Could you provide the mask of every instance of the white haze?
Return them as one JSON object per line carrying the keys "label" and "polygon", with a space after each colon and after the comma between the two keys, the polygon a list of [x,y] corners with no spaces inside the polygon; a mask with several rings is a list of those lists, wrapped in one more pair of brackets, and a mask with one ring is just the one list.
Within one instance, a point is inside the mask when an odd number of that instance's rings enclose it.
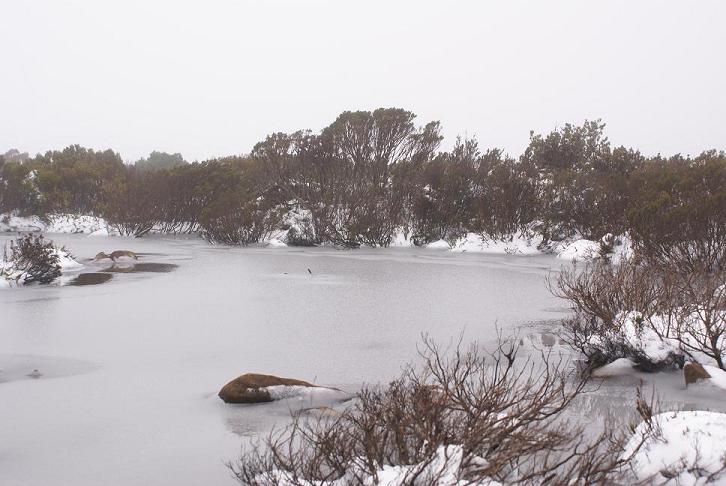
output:
{"label": "white haze", "polygon": [[345,1],[130,1],[121,2],[32,0],[0,3],[0,63],[0,152],[14,147],[34,153],[75,143],[96,148],[112,148],[131,161],[154,150],[180,152],[189,160],[245,152],[271,132],[323,127],[343,110],[398,106],[417,112],[420,121],[442,120],[447,148],[457,134],[478,137],[483,146],[498,146],[517,156],[526,145],[529,130],[547,131],[565,123],[600,117],[609,124],[608,133],[615,143],[638,147],[647,154],[697,153],[710,147],[724,148],[726,124],[717,122],[726,109],[726,28],[726,2],[715,0],[692,2],[662,1],[435,2]]}

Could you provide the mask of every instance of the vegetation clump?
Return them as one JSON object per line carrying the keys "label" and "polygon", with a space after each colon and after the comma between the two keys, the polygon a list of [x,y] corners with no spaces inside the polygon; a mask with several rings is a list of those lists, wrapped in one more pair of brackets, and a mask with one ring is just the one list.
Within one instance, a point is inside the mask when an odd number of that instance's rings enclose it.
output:
{"label": "vegetation clump", "polygon": [[581,427],[564,419],[564,413],[585,387],[585,379],[571,379],[563,362],[535,364],[517,359],[518,347],[506,340],[490,355],[475,346],[449,352],[426,340],[420,369],[411,368],[386,386],[364,388],[353,402],[338,414],[326,414],[317,420],[306,414],[296,416],[289,427],[246,449],[238,462],[229,465],[239,481],[247,485],[315,485],[379,484],[385,471],[396,471],[396,484],[436,485],[445,484],[601,484],[627,484],[627,464],[650,434],[644,434],[624,453],[629,431],[608,427],[586,439]]}
{"label": "vegetation clump", "polygon": [[61,275],[60,257],[52,242],[45,240],[42,235],[28,234],[13,241],[4,247],[2,265],[0,269],[0,277],[12,282],[26,284],[36,282],[40,284],[50,283]]}

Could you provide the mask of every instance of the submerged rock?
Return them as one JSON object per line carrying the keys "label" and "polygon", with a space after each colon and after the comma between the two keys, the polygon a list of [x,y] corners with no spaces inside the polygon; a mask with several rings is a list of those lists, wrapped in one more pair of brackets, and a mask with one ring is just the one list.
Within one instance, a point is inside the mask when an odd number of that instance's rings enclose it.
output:
{"label": "submerged rock", "polygon": [[694,362],[688,362],[683,368],[686,387],[690,384],[695,383],[702,380],[710,379],[711,375],[707,372],[701,364]]}
{"label": "submerged rock", "polygon": [[218,395],[225,403],[263,403],[294,396],[296,391],[315,388],[319,389],[336,390],[331,388],[319,386],[305,381],[262,374],[249,373],[240,376],[226,384],[220,391]]}

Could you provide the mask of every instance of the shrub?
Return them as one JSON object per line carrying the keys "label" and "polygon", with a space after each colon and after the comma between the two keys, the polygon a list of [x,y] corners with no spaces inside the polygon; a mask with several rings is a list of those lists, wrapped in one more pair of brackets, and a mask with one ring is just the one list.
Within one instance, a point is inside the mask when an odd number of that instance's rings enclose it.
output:
{"label": "shrub", "polygon": [[4,249],[4,263],[0,271],[0,276],[16,282],[29,283],[37,282],[41,284],[50,283],[61,275],[61,268],[59,262],[59,257],[51,241],[46,241],[42,235],[33,235],[29,234],[12,241]]}
{"label": "shrub", "polygon": [[246,449],[238,462],[229,465],[240,483],[252,485],[303,485],[378,484],[380,471],[385,468],[398,467],[400,484],[439,485],[445,476],[449,481],[443,484],[475,484],[479,481],[496,480],[504,483],[593,484],[617,483],[625,477],[629,456],[623,455],[626,434],[608,428],[591,442],[583,440],[582,429],[564,420],[562,414],[586,385],[582,379],[569,383],[562,362],[539,365],[518,362],[516,345],[505,341],[492,355],[486,355],[476,346],[448,354],[427,340],[422,355],[424,367],[420,370],[409,369],[399,378],[382,388],[364,388],[355,401],[338,416],[315,420],[299,414],[289,427]]}
{"label": "shrub", "polygon": [[584,268],[572,267],[563,271],[549,284],[554,294],[569,301],[575,312],[574,316],[564,321],[564,340],[586,356],[591,366],[598,367],[623,357],[632,359],[638,368],[649,371],[675,365],[682,366],[685,356],[697,361],[710,358],[723,370],[726,353],[726,271],[720,263],[714,266],[704,263],[696,267],[690,257],[679,259],[671,258],[667,265],[658,258],[650,260],[640,258],[622,261],[618,264],[612,264],[604,259],[587,264]]}

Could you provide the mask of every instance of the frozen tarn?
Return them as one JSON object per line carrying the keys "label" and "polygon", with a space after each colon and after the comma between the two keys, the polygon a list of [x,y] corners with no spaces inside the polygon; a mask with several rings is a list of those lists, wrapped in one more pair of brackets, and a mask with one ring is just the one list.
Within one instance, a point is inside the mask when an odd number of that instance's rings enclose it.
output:
{"label": "frozen tarn", "polygon": [[[542,284],[550,266],[561,263],[547,255],[513,261],[508,256],[456,254],[407,248],[340,251],[332,247],[298,248],[231,247],[183,237],[91,237],[80,235],[54,235],[54,244],[68,248],[87,271],[102,270],[111,262],[90,262],[98,252],[124,248],[140,255],[140,261],[178,264],[173,273],[120,273],[104,285],[71,287],[32,285],[18,291],[0,291],[0,381],[13,361],[8,355],[43,356],[29,361],[22,376],[37,368],[43,377],[0,382],[0,486],[87,486],[105,483],[129,485],[235,485],[225,462],[235,460],[249,436],[265,437],[273,426],[282,427],[289,423],[291,410],[316,406],[316,400],[294,398],[265,404],[229,406],[216,396],[221,386],[243,369],[302,378],[354,392],[364,383],[386,383],[400,374],[401,367],[418,359],[417,346],[423,331],[442,344],[466,330],[466,337],[493,346],[497,326],[508,331],[521,324],[549,319],[558,301]],[[86,372],[65,376],[64,359],[79,360],[94,366]],[[0,235],[0,247],[15,235]]]}
{"label": "frozen tarn", "polygon": [[[664,413],[654,416],[650,421],[655,424],[655,435],[646,439],[641,448],[635,453],[631,466],[637,480],[646,480],[652,477],[656,484],[686,486],[694,486],[704,484],[726,484],[726,475],[721,474],[709,481],[705,479],[725,469],[726,461],[726,414],[707,411],[678,411]],[[645,434],[649,432],[651,425],[644,421],[637,428],[633,436],[626,446],[623,457],[627,457],[633,454]]]}

